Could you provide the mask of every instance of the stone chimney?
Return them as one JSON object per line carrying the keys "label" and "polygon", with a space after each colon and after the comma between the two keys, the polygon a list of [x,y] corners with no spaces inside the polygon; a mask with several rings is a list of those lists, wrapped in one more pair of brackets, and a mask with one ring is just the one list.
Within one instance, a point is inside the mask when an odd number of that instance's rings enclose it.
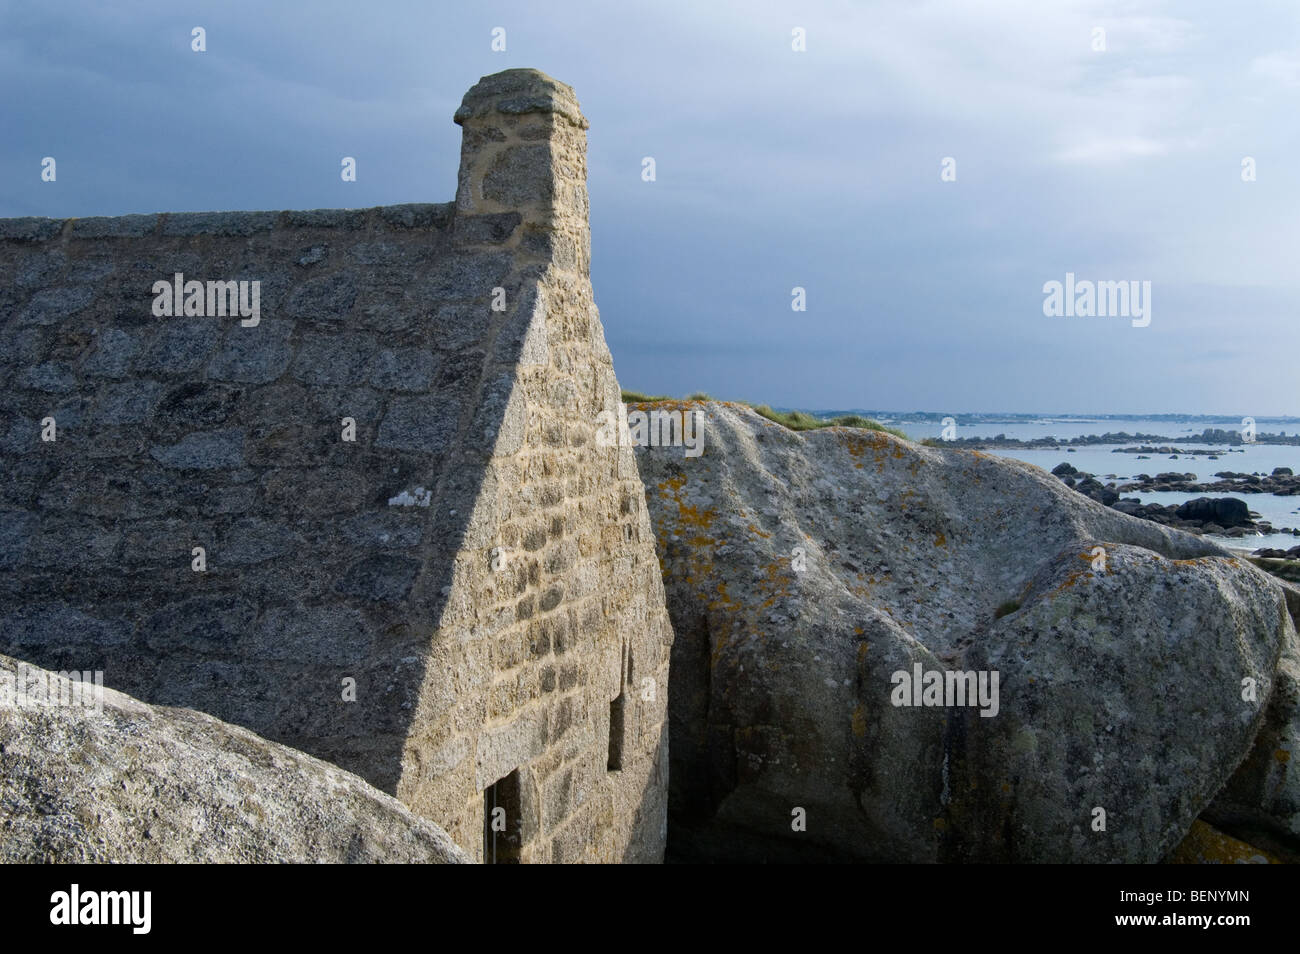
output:
{"label": "stone chimney", "polygon": [[453,119],[464,128],[456,200],[457,231],[476,232],[480,217],[517,213],[523,218],[516,241],[520,254],[589,276],[590,242],[586,180],[586,123],[572,89],[535,69],[511,69],[484,77],[467,92]]}

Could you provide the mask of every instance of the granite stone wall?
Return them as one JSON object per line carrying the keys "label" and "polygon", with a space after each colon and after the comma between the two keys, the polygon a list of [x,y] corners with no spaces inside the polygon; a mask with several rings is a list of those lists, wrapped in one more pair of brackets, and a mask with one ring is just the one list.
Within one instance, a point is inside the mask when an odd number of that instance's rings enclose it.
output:
{"label": "granite stone wall", "polygon": [[[658,861],[665,839],[667,665],[671,634],[642,488],[630,449],[596,446],[597,414],[618,404],[618,390],[590,285],[584,121],[571,89],[533,70],[512,70],[480,80],[456,114],[464,139],[455,203],[355,210],[137,215],[114,218],[0,220],[0,651],[51,669],[103,669],[105,684],[153,703],[193,707],[354,771],[445,828],[471,858],[492,850],[522,861]],[[160,283],[258,282],[258,314],[158,314]],[[494,799],[505,808],[507,831],[483,833]],[[196,312],[211,304],[180,286]]]}

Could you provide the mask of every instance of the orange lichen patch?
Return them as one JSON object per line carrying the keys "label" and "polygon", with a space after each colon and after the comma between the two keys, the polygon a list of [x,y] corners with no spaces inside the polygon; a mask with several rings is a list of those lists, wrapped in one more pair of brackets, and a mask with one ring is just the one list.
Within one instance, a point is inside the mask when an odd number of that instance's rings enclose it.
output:
{"label": "orange lichen patch", "polygon": [[860,626],[855,627],[855,635],[863,635],[864,629]]}
{"label": "orange lichen patch", "polygon": [[1287,750],[1278,748],[1273,754],[1274,759],[1281,763],[1289,762],[1290,754]]}
{"label": "orange lichen patch", "polygon": [[726,647],[731,637],[727,636],[719,639],[711,654],[711,666],[715,667],[717,666]]}
{"label": "orange lichen patch", "polygon": [[1168,861],[1173,864],[1219,864],[1260,863],[1281,864],[1281,860],[1268,852],[1248,843],[1230,836],[1197,819],[1193,823],[1187,835],[1169,856]]}
{"label": "orange lichen patch", "polygon": [[[711,611],[718,611],[730,613],[734,612],[736,608],[734,602],[728,598],[722,599],[711,600],[706,603],[706,608]],[[714,658],[716,663],[717,656],[716,652]]]}
{"label": "orange lichen patch", "polygon": [[866,720],[864,707],[860,704],[855,709],[852,716],[851,725],[854,736],[860,738],[864,737],[866,733]]}
{"label": "orange lichen patch", "polygon": [[1179,566],[1186,566],[1195,567],[1200,565],[1205,558],[1191,558],[1193,559],[1179,560],[1168,561],[1174,565]]}
{"label": "orange lichen patch", "polygon": [[946,547],[947,544],[946,537],[942,532],[937,532],[934,545],[938,547]]}
{"label": "orange lichen patch", "polygon": [[[857,651],[857,660],[860,667],[863,662],[869,650],[869,644],[864,641],[859,644]],[[858,634],[862,632],[859,627]]]}
{"label": "orange lichen patch", "polygon": [[[681,498],[681,491],[686,482],[684,476],[678,475],[658,484],[662,498],[677,503],[676,519],[668,517],[656,522],[656,535],[662,540],[682,531],[694,531],[681,533],[681,542],[685,544],[685,558],[678,570],[688,583],[701,585],[713,575],[713,550],[719,540],[709,533],[717,516],[713,508],[701,508],[684,502]],[[715,601],[708,603],[710,608],[718,608],[722,603]]]}
{"label": "orange lichen patch", "polygon": [[[709,402],[686,400],[665,400],[653,402],[629,402],[625,405],[629,410],[652,411],[681,411],[702,408]],[[726,404],[728,402],[713,402]]]}
{"label": "orange lichen patch", "polygon": [[887,447],[889,443],[888,439],[880,432],[872,431],[862,431],[834,428],[833,430],[841,442],[853,456],[862,456],[868,449],[881,450]]}
{"label": "orange lichen patch", "polygon": [[[901,446],[893,444],[883,433],[874,431],[862,431],[847,429],[832,428],[838,439],[852,457],[863,458],[869,451],[873,452],[873,459],[877,466],[878,471],[883,471],[886,455],[891,454],[898,459],[904,456]],[[863,465],[863,461],[859,459],[855,466],[860,469]]]}
{"label": "orange lichen patch", "polygon": [[933,826],[936,831],[945,831],[947,826],[946,820],[941,817],[933,820]]}
{"label": "orange lichen patch", "polygon": [[1080,579],[1088,578],[1092,578],[1093,573],[1080,569],[1071,572],[1063,582],[1055,589],[1054,593],[1059,593],[1074,586]]}
{"label": "orange lichen patch", "polygon": [[747,528],[753,533],[761,537],[766,539],[771,537],[771,534],[761,530],[752,523],[750,523]]}
{"label": "orange lichen patch", "polygon": [[679,502],[679,520],[683,524],[704,529],[710,528],[716,516],[714,508],[707,508],[702,511],[695,506]]}
{"label": "orange lichen patch", "polygon": [[1012,790],[1012,786],[1008,783],[1004,782],[1001,787],[1002,793],[1010,793]]}
{"label": "orange lichen patch", "polygon": [[670,478],[658,484],[658,488],[662,491],[666,491],[670,489],[674,492],[679,491],[684,486],[686,478],[683,474]]}

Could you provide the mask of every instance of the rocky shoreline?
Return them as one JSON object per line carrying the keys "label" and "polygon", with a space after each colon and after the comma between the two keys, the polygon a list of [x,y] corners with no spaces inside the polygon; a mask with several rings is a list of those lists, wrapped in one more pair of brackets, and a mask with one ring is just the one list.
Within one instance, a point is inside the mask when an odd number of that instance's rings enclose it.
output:
{"label": "rocky shoreline", "polygon": [[[1289,534],[1300,537],[1300,529],[1275,527],[1248,508],[1244,501],[1230,497],[1201,497],[1176,505],[1143,502],[1138,498],[1121,496],[1124,491],[1163,492],[1206,492],[1275,493],[1288,496],[1300,484],[1288,468],[1278,468],[1269,477],[1223,472],[1215,475],[1225,479],[1209,484],[1196,482],[1194,474],[1163,473],[1152,477],[1141,473],[1134,481],[1117,485],[1114,481],[1104,484],[1094,475],[1062,462],[1050,472],[1072,489],[1114,510],[1170,527],[1194,533],[1239,538],[1263,534]],[[1266,490],[1265,487],[1285,490]]]}
{"label": "rocky shoreline", "polygon": [[1198,435],[1175,437],[1143,433],[1111,432],[1061,439],[1051,436],[1030,439],[1012,438],[1002,434],[991,437],[960,437],[949,440],[931,440],[924,442],[940,446],[953,446],[965,449],[1060,449],[1074,447],[1119,444],[1146,444],[1141,450],[1131,447],[1122,448],[1124,452],[1159,453],[1158,447],[1163,447],[1166,453],[1196,454],[1203,453],[1213,456],[1228,452],[1220,450],[1186,450],[1172,448],[1176,444],[1218,444],[1239,451],[1247,443],[1293,446],[1300,446],[1300,435],[1264,433],[1255,435],[1252,441],[1247,442],[1239,431],[1214,428],[1207,428]]}
{"label": "rocky shoreline", "polygon": [[1198,481],[1196,475],[1191,473],[1164,472],[1153,476],[1143,473],[1135,475],[1129,483],[1121,485],[1118,489],[1122,491],[1257,494],[1270,494],[1278,496],[1300,496],[1300,477],[1295,476],[1291,468],[1278,466],[1269,474],[1221,471],[1213,475],[1220,480],[1210,482]]}

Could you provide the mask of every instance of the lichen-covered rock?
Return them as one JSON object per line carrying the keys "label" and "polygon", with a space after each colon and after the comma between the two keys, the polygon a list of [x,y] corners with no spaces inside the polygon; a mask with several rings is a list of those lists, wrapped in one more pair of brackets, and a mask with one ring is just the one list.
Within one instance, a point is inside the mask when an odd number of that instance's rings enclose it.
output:
{"label": "lichen-covered rock", "polygon": [[1192,825],[1188,834],[1165,860],[1169,864],[1262,864],[1281,863],[1279,859],[1260,848],[1231,836],[1198,819]]}
{"label": "lichen-covered rock", "polygon": [[1232,831],[1247,836],[1251,842],[1268,847],[1291,860],[1300,861],[1300,750],[1300,646],[1293,640],[1288,642],[1278,666],[1276,683],[1265,713],[1264,721],[1250,753],[1206,812],[1207,818]]}
{"label": "lichen-covered rock", "polygon": [[[31,692],[33,672],[11,658],[0,655],[0,861],[8,863],[311,862],[463,863],[466,859],[444,831],[350,772],[192,710],[150,706],[110,689],[103,689],[102,708],[65,688],[64,699],[79,704],[49,705],[43,693]],[[58,678],[57,674],[36,671],[39,679]]]}
{"label": "lichen-covered rock", "polygon": [[670,689],[672,850],[772,859],[815,857],[901,861],[1155,862],[1176,846],[1251,747],[1271,695],[1282,646],[1295,635],[1281,592],[1265,575],[1206,540],[1117,513],[1077,494],[1037,467],[976,452],[922,446],[881,433],[841,428],[795,433],[738,406],[709,403],[676,408],[704,413],[704,454],[688,458],[681,447],[641,447],[637,457],[656,531],[675,634]]}

